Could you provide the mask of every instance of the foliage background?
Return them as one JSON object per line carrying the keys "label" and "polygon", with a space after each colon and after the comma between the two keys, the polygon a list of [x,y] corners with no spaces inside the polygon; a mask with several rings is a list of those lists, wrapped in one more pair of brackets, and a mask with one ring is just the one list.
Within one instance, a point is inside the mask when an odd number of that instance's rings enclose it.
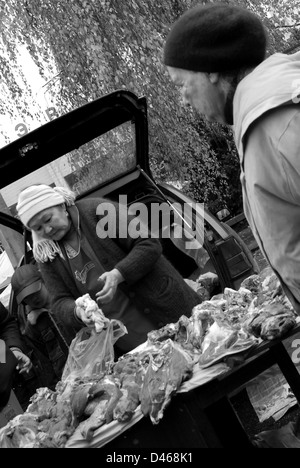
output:
{"label": "foliage background", "polygon": [[[29,86],[20,57],[20,50],[26,50],[37,65],[43,82],[42,91],[47,94],[48,104],[55,107],[58,116],[115,89],[127,89],[139,95],[146,95],[148,104],[150,160],[151,169],[156,180],[179,184],[186,193],[192,195],[197,201],[206,203],[213,213],[226,206],[233,216],[243,210],[239,177],[239,163],[230,128],[217,124],[209,124],[193,111],[181,105],[179,94],[172,84],[161,60],[164,40],[172,23],[187,9],[199,3],[210,3],[206,1],[198,2],[188,0],[127,0],[123,2],[115,0],[0,0],[1,29],[0,34],[1,63],[0,110],[7,122],[14,122],[21,117],[24,122],[45,121],[45,115],[39,106],[35,105],[36,91]],[[300,42],[299,1],[269,0],[263,3],[259,0],[224,1],[248,7],[260,16],[269,32],[268,54],[278,51],[296,51]],[[6,132],[7,126],[3,117],[0,122],[2,135],[7,143],[12,137]]]}

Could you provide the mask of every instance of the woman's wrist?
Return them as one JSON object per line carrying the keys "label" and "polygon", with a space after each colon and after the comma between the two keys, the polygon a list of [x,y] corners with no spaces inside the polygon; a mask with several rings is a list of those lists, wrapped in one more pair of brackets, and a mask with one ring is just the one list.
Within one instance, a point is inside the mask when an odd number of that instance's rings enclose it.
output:
{"label": "woman's wrist", "polygon": [[78,312],[79,310],[78,306],[75,303],[74,310],[74,316],[76,320],[76,322],[82,324],[83,322]]}
{"label": "woman's wrist", "polygon": [[113,273],[116,279],[117,284],[121,284],[120,283],[124,282],[124,279],[121,273],[118,269],[115,268],[110,272]]}

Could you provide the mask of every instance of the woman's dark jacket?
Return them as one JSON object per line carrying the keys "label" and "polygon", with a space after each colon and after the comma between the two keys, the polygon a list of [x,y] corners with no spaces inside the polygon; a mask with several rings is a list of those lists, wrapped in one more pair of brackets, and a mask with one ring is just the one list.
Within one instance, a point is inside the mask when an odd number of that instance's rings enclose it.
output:
{"label": "woman's dark jacket", "polygon": [[[9,399],[13,382],[14,373],[18,362],[16,358],[10,349],[12,347],[16,347],[22,350],[23,346],[22,341],[16,320],[10,316],[7,310],[0,301],[0,340],[4,340],[0,344],[0,410],[6,405]],[[5,345],[2,345],[4,341]]]}
{"label": "woman's dark jacket", "polygon": [[[117,204],[115,206],[117,215],[115,220],[110,218],[111,231],[117,234],[116,238],[107,237],[101,240],[97,234],[97,228],[101,231],[99,221],[103,215],[101,208],[101,202],[109,202],[100,198],[92,198],[75,202],[80,216],[81,230],[89,242],[102,265],[108,271],[117,268],[125,280],[119,286],[136,304],[159,328],[168,323],[176,322],[183,315],[190,316],[194,306],[201,302],[198,295],[187,285],[182,277],[166,258],[162,254],[162,248],[159,240],[148,237],[134,239],[129,236],[119,237],[119,226],[124,226],[128,224],[129,217],[126,209]],[[74,313],[74,300],[81,295],[77,288],[67,261],[56,255],[55,260],[39,263],[39,267],[52,301],[52,312],[59,314],[60,319],[77,331],[83,326]],[[97,208],[100,204],[100,208],[97,216]]]}
{"label": "woman's dark jacket", "polygon": [[22,338],[20,332],[18,322],[12,317],[11,317],[9,313],[2,303],[0,301],[0,337],[6,344],[10,348],[15,347],[21,349],[19,350],[24,351],[24,343],[22,342]]}

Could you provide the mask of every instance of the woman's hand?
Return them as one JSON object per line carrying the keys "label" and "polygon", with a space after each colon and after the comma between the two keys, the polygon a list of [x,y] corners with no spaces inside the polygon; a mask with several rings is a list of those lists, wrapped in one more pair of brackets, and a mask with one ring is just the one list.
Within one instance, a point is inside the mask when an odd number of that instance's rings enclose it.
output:
{"label": "woman's hand", "polygon": [[111,270],[111,271],[103,273],[98,279],[98,281],[104,282],[104,286],[96,295],[96,300],[101,304],[106,304],[112,301],[112,300],[115,295],[117,288],[118,284],[124,281],[122,274],[116,269]]}
{"label": "woman's hand", "polygon": [[29,357],[24,354],[20,349],[16,348],[11,348],[11,350],[15,356],[18,361],[18,363],[16,369],[19,370],[20,374],[27,373],[31,370],[32,366],[32,363]]}

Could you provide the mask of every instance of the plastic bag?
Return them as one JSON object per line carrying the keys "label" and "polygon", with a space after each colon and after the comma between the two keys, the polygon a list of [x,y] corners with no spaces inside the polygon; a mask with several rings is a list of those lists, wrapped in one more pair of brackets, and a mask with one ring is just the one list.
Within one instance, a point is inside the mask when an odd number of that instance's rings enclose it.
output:
{"label": "plastic bag", "polygon": [[86,327],[81,329],[71,343],[69,350],[69,354],[64,369],[61,380],[64,381],[77,378],[90,377],[95,374],[105,372],[114,361],[114,344],[119,338],[127,333],[127,329],[123,323],[117,320],[111,319],[106,328],[99,333],[96,333],[94,328],[90,328]]}
{"label": "plastic bag", "polygon": [[201,349],[202,353],[199,358],[198,362],[201,368],[204,368],[215,364],[221,361],[227,361],[231,357],[227,365],[234,366],[235,361],[237,365],[241,359],[235,360],[232,359],[233,355],[243,353],[257,343],[257,339],[253,336],[249,336],[241,330],[235,330],[230,328],[220,327],[216,321],[210,327],[203,340]]}

